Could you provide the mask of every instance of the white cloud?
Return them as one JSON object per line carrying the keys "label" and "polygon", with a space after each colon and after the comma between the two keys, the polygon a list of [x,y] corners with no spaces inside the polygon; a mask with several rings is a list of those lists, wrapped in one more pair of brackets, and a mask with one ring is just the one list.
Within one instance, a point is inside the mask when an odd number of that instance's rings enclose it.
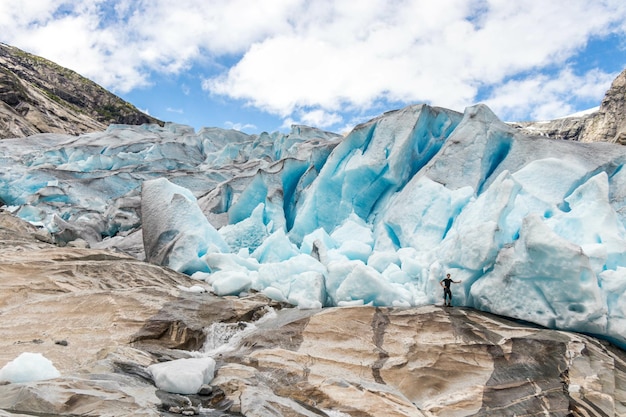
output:
{"label": "white cloud", "polygon": [[[63,64],[119,93],[151,84],[151,73],[176,74],[201,63],[206,69],[203,87],[212,94],[239,100],[289,121],[296,118],[323,126],[343,122],[341,113],[347,111],[362,115],[384,102],[404,103],[425,102],[458,110],[475,103],[478,92],[490,87],[494,94],[488,99],[491,104],[512,114],[516,101],[520,115],[524,110],[535,115],[552,114],[558,106],[571,107],[565,88],[580,89],[579,80],[599,101],[609,75],[592,69],[587,75],[554,70],[570,63],[592,38],[614,33],[625,38],[626,4],[623,0],[531,0],[521,1],[499,0],[367,0],[272,0],[268,3],[255,0],[93,0],[78,2],[68,0],[0,1],[1,40]],[[545,100],[534,94],[546,94]]]}
{"label": "white cloud", "polygon": [[300,119],[302,124],[316,126],[320,128],[324,128],[332,126],[342,122],[343,120],[342,116],[336,113],[330,113],[320,109],[309,111],[301,113]]}
{"label": "white cloud", "polygon": [[[125,42],[123,34],[115,25],[102,26],[96,0],[78,3],[63,1],[43,1],[33,2],[41,7],[21,8],[3,10],[7,1],[0,2],[0,14],[3,20],[15,19],[7,36],[6,42],[45,57],[74,70],[113,90],[126,91],[149,84],[147,73],[137,61],[134,45]],[[23,5],[27,2],[19,2]]]}
{"label": "white cloud", "polygon": [[582,76],[575,75],[570,69],[566,68],[553,76],[538,74],[519,80],[511,80],[496,87],[489,98],[484,102],[497,114],[510,121],[522,120],[527,117],[533,120],[548,120],[558,118],[576,112],[572,104],[579,100],[587,100],[603,96],[617,74],[613,73],[607,73],[597,70],[591,71]]}
{"label": "white cloud", "polygon": [[257,126],[253,124],[249,124],[230,122],[232,121],[227,121],[223,124],[227,129],[231,129],[239,131],[249,130],[253,130],[257,129]]}
{"label": "white cloud", "polygon": [[[381,99],[405,102],[426,102],[459,110],[474,103],[479,87],[498,84],[507,77],[527,71],[551,70],[553,66],[563,64],[583,48],[591,37],[603,35],[626,19],[626,4],[620,1],[606,2],[570,1],[476,1],[472,2],[445,0],[436,3],[420,1],[407,2],[381,2],[373,7],[363,9],[363,2],[332,2],[336,7],[311,7],[294,26],[294,31],[267,38],[254,44],[237,64],[220,76],[207,80],[203,86],[213,93],[244,100],[255,106],[284,117],[309,106],[317,106],[326,111],[335,112],[341,109],[366,110]],[[541,107],[535,114],[548,114],[554,99],[542,104],[539,98],[532,101]],[[595,86],[606,86],[605,78],[592,74],[580,76],[587,82],[599,81]]]}
{"label": "white cloud", "polygon": [[177,73],[188,68],[192,62],[227,54],[244,53],[251,43],[270,35],[280,28],[289,29],[288,17],[297,1],[289,0],[274,0],[272,8],[252,0],[138,0],[90,0],[79,2],[68,0],[42,0],[23,2],[0,1],[0,25],[3,29],[0,40],[45,57],[73,69],[107,87],[122,92],[149,85],[149,72]]}
{"label": "white cloud", "polygon": [[297,122],[290,117],[287,117],[283,119],[283,122],[281,126],[279,127],[283,130],[289,129],[294,125],[296,125],[301,124]]}
{"label": "white cloud", "polygon": [[175,113],[182,114],[184,113],[183,109],[179,108],[173,108],[170,107],[166,108],[166,111],[171,113]]}

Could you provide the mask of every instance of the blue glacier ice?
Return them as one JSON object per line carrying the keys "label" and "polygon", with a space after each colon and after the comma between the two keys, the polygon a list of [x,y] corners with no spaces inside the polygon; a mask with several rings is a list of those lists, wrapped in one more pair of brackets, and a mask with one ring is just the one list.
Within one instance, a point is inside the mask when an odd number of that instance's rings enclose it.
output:
{"label": "blue glacier ice", "polygon": [[290,133],[252,135],[213,128],[198,131],[179,125],[111,126],[107,131],[74,137],[50,134],[0,141],[0,198],[9,211],[48,230],[60,244],[81,238],[93,247],[121,250],[187,274],[210,285],[217,295],[237,295],[253,291],[305,308],[343,305],[410,306],[443,303],[439,281],[448,273],[463,283],[453,286],[453,304],[467,306],[555,328],[600,335],[626,349],[626,147],[606,143],[584,144],[524,135],[501,121],[484,105],[469,106],[463,114],[422,104],[387,113],[358,126],[345,137],[302,126],[294,126]]}
{"label": "blue glacier ice", "polygon": [[[142,201],[143,239],[145,251],[147,255],[147,261],[168,266],[173,269],[185,273],[192,274],[199,271],[209,272],[210,268],[202,258],[209,251],[229,252],[230,248],[218,232],[208,221],[198,206],[195,196],[186,188],[172,184],[164,178],[145,181],[142,185]],[[180,234],[181,229],[186,232]]]}

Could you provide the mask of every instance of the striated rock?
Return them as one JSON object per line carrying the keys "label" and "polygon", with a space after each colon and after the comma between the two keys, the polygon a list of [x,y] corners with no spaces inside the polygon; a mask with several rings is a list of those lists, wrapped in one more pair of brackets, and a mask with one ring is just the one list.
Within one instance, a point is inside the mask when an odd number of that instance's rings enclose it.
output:
{"label": "striated rock", "polygon": [[583,142],[606,142],[626,144],[626,69],[614,81],[606,93],[598,110],[584,115],[563,118],[550,121],[530,122],[520,122],[511,124],[527,134],[545,136],[556,139],[573,140]]}
{"label": "striated rock", "polygon": [[[0,385],[0,416],[40,415],[137,416],[168,416],[175,412],[206,416],[430,416],[613,416],[626,414],[626,353],[609,344],[584,335],[546,329],[469,309],[428,306],[413,308],[344,307],[319,310],[290,309],[257,294],[240,298],[191,293],[176,289],[197,282],[181,274],[125,256],[101,250],[53,246],[36,238],[36,229],[0,211],[0,315],[2,322],[0,344],[0,368],[23,352],[40,353],[52,361],[62,377],[44,381]],[[215,377],[200,395],[177,395],[157,390],[146,367],[158,362],[207,355],[216,361]]]}
{"label": "striated rock", "polygon": [[125,124],[163,123],[156,119],[143,113],[128,103],[89,80],[72,71],[39,57],[29,54],[14,47],[0,43],[0,138],[24,137],[40,133],[63,133],[75,135],[88,132],[105,130],[110,123]]}
{"label": "striated rock", "polygon": [[[427,306],[413,309],[380,309],[369,307],[335,308],[309,312],[282,310],[273,322],[266,323],[242,339],[235,349],[221,358],[226,364],[219,369],[212,384],[220,386],[234,403],[233,407],[247,416],[278,415],[314,416],[328,409],[354,416],[544,416],[604,416],[623,415],[626,411],[626,356],[623,351],[585,336],[533,327],[488,314],[461,308],[445,309]],[[275,410],[290,409],[290,413]]]}
{"label": "striated rock", "polygon": [[42,353],[61,372],[61,378],[38,382],[0,385],[0,408],[17,414],[48,413],[64,415],[133,416],[137,415],[158,416],[159,399],[155,394],[156,388],[145,368],[156,361],[189,357],[189,353],[179,349],[196,349],[202,346],[205,338],[204,327],[217,320],[237,322],[262,315],[259,310],[267,307],[270,301],[262,297],[226,299],[180,291],[177,286],[189,286],[198,283],[185,275],[108,251],[67,247],[61,248],[39,240],[34,227],[4,212],[0,212],[0,315],[2,319],[0,345],[0,368],[24,352]]}
{"label": "striated rock", "polygon": [[607,92],[602,102],[599,110],[597,114],[593,115],[591,122],[586,123],[582,132],[579,140],[583,142],[600,141],[606,141],[614,143],[626,144],[626,70],[624,70],[613,82],[610,88]]}
{"label": "striated rock", "polygon": [[529,135],[548,137],[554,139],[573,141],[579,141],[581,134],[585,129],[585,124],[590,122],[597,111],[589,115],[567,117],[548,121],[515,122],[509,124]]}

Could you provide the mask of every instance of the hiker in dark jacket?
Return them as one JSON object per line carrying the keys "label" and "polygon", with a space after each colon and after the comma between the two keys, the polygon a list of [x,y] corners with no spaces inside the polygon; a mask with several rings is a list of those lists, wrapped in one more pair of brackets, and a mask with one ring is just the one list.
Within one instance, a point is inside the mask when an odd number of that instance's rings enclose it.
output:
{"label": "hiker in dark jacket", "polygon": [[444,306],[451,306],[452,294],[450,287],[451,283],[460,283],[463,281],[455,281],[450,278],[449,272],[446,276],[446,278],[440,281],[440,285],[443,287],[444,291]]}

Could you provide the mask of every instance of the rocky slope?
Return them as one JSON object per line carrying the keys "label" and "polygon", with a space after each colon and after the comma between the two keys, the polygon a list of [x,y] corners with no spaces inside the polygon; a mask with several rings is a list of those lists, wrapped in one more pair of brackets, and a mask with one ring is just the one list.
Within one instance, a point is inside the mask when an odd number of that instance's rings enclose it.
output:
{"label": "rocky slope", "polygon": [[89,80],[72,71],[39,57],[29,54],[14,47],[0,43],[0,138],[21,137],[42,133],[65,133],[74,135],[88,132],[104,130],[108,125],[114,123],[126,124],[163,123],[158,120],[143,113],[128,103]]}
{"label": "rocky slope", "polygon": [[[68,247],[60,248],[45,242],[46,235],[6,213],[0,213],[0,314],[2,321],[0,344],[0,368],[23,352],[43,353],[61,372],[61,377],[44,381],[0,384],[0,417],[28,415],[143,416],[173,415],[167,411],[194,413],[205,416],[386,416],[613,416],[626,414],[626,353],[604,342],[579,334],[549,330],[467,309],[430,306],[409,309],[362,307],[329,308],[322,310],[302,310],[287,308],[257,295],[220,298],[208,294],[184,291],[198,282],[178,273],[106,251]],[[156,389],[147,368],[152,363],[207,354],[218,362],[212,385],[199,395],[170,394]]]}
{"label": "rocky slope", "polygon": [[543,122],[526,122],[514,123],[513,125],[528,134],[535,135],[541,135],[557,139],[572,140],[583,142],[606,142],[626,144],[626,69],[613,81],[598,110],[589,114],[575,117],[570,117]]}

